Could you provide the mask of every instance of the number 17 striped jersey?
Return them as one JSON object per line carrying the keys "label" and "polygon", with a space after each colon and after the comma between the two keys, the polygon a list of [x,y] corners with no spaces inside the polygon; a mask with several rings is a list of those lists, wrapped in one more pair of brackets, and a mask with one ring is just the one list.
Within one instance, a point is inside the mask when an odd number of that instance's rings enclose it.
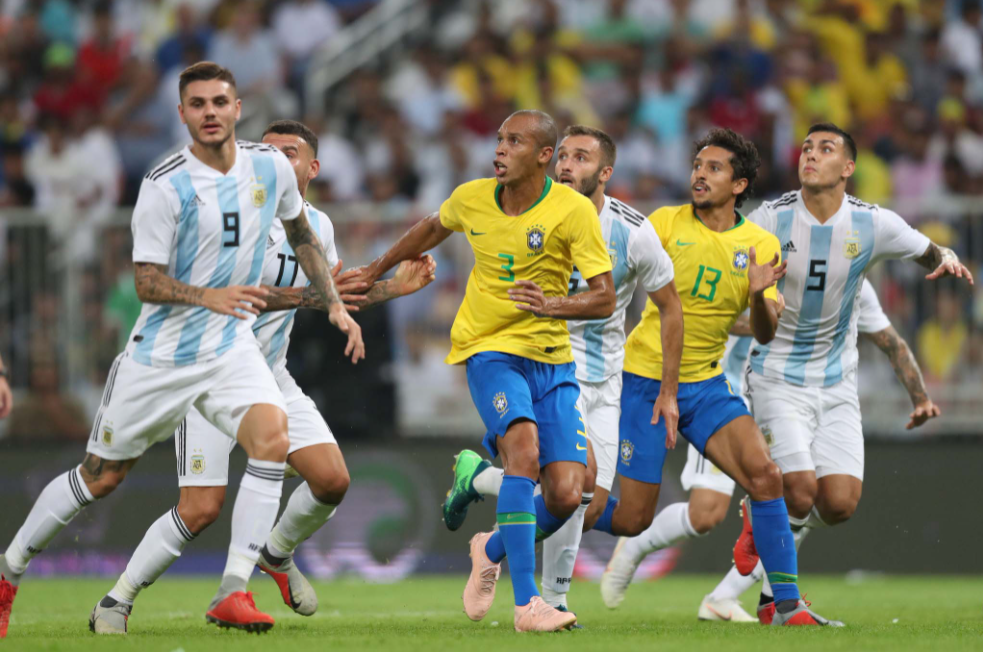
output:
{"label": "number 17 striped jersey", "polygon": [[832,386],[858,365],[857,338],[858,305],[861,285],[870,266],[884,258],[914,259],[924,254],[930,243],[928,238],[912,228],[896,213],[846,195],[839,210],[823,224],[807,210],[800,191],[785,194],[776,201],[763,203],[748,218],[777,236],[781,243],[783,258],[788,261],[787,275],[777,284],[787,303],[774,339],[768,346],[755,344],[749,354],[753,372],[801,386]]}

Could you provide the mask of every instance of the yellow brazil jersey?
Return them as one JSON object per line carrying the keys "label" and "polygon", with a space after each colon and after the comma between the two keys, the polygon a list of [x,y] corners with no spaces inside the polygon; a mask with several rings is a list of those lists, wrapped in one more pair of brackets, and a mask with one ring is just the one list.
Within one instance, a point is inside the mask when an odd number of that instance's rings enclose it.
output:
{"label": "yellow brazil jersey", "polygon": [[498,200],[499,184],[492,178],[472,181],[459,186],[440,208],[440,221],[446,228],[464,232],[474,252],[475,264],[468,281],[465,296],[451,330],[452,349],[446,361],[451,364],[461,363],[476,353],[490,351],[512,354],[542,362],[559,364],[573,361],[565,320],[542,318],[517,308],[507,294],[518,279],[530,280],[538,284],[546,296],[566,296],[573,265],[577,266],[586,279],[612,270],[609,253],[603,241],[596,209],[589,199],[568,187],[547,178],[543,193],[536,203],[519,216],[508,216],[501,210]]}
{"label": "yellow brazil jersey", "polygon": [[[698,382],[724,373],[720,364],[730,329],[749,304],[747,269],[749,264],[748,250],[755,246],[758,264],[771,260],[780,250],[779,240],[774,235],[742,217],[738,224],[723,233],[712,231],[696,216],[691,205],[661,208],[649,216],[674,266],[676,286],[680,296],[684,318],[684,336],[679,382]],[[661,323],[657,307],[649,299],[641,321],[627,339],[624,369],[630,373],[659,380],[662,373]],[[777,288],[773,286],[765,291],[765,298],[777,299]]]}

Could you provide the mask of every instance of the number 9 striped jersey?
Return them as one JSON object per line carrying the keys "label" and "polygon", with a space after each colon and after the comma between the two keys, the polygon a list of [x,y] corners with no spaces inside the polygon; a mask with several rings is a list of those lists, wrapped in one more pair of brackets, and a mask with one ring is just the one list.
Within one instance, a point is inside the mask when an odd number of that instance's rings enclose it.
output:
{"label": "number 9 striped jersey", "polygon": [[[749,305],[748,283],[749,249],[754,246],[758,265],[771,261],[780,250],[777,237],[737,213],[734,227],[719,233],[706,227],[689,205],[657,209],[649,218],[674,266],[676,286],[681,300],[684,318],[684,335],[679,382],[699,382],[723,373],[721,362],[731,327]],[[641,321],[631,333],[626,344],[625,371],[661,381],[662,369],[661,323],[657,307],[648,299]],[[773,286],[765,290],[765,297],[776,301],[778,290]]]}

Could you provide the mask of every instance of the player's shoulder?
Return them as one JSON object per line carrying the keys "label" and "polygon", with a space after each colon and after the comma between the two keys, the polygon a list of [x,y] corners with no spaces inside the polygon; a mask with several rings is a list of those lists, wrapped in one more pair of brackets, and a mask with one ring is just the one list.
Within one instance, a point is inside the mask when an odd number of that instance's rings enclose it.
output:
{"label": "player's shoulder", "polygon": [[278,154],[285,158],[285,156],[280,150],[273,146],[263,143],[259,143],[251,141],[241,140],[237,140],[236,144],[238,148],[246,151],[252,154],[261,154],[274,155]]}
{"label": "player's shoulder", "polygon": [[677,206],[664,206],[657,209],[648,215],[648,221],[652,223],[658,231],[662,227],[667,227],[671,228],[674,224],[683,219],[694,216],[691,203]]}
{"label": "player's shoulder", "polygon": [[768,211],[777,212],[786,209],[791,209],[801,201],[801,192],[798,190],[785,193],[775,200],[766,201],[762,202],[760,208]]}
{"label": "player's shoulder", "polygon": [[564,184],[549,179],[550,188],[547,197],[550,201],[554,202],[567,210],[567,212],[582,212],[589,215],[594,219],[597,215],[597,210],[593,203],[588,197]]}
{"label": "player's shoulder", "polygon": [[312,205],[309,201],[305,200],[304,205],[310,222],[323,243],[333,239],[334,233],[334,227],[332,221],[326,213]]}
{"label": "player's shoulder", "polygon": [[498,184],[496,179],[492,178],[481,178],[463,183],[456,187],[451,195],[451,199],[459,201],[472,201],[477,200],[490,201],[494,201],[495,195],[495,189]]}
{"label": "player's shoulder", "polygon": [[849,208],[853,211],[869,212],[873,214],[881,214],[894,213],[879,206],[880,205],[865,202],[856,197],[846,194],[845,200]]}
{"label": "player's shoulder", "polygon": [[646,217],[641,213],[625,203],[613,197],[608,197],[604,208],[605,216],[618,221],[628,226],[630,231],[636,231],[642,227],[647,222]]}
{"label": "player's shoulder", "polygon": [[779,241],[776,235],[764,227],[746,218],[744,218],[740,229],[736,230],[744,241],[752,245],[765,244],[771,244],[777,249],[780,245]]}
{"label": "player's shoulder", "polygon": [[182,149],[168,156],[160,163],[149,171],[147,173],[143,179],[157,185],[166,186],[173,176],[182,172],[187,169],[188,165],[189,155],[185,148]]}

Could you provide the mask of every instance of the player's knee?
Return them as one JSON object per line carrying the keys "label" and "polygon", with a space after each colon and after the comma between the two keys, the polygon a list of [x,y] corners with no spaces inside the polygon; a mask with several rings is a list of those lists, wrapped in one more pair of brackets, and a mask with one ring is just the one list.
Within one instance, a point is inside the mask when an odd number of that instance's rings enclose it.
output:
{"label": "player's knee", "polygon": [[285,461],[289,451],[289,439],[287,431],[285,427],[282,428],[272,425],[256,437],[252,446],[253,450],[249,455],[255,459],[277,461]]}
{"label": "player's knee", "polygon": [[858,502],[850,497],[832,497],[817,501],[817,507],[823,521],[828,525],[835,525],[847,521],[852,517],[856,510]]}
{"label": "player's knee", "polygon": [[83,479],[85,480],[86,486],[95,499],[100,499],[105,497],[112,493],[122,482],[125,478],[126,474],[126,470],[118,470],[102,471],[96,475],[88,475],[83,472]]}
{"label": "player's knee", "polygon": [[307,480],[309,486],[312,493],[320,502],[331,505],[337,505],[341,503],[345,496],[350,485],[350,477],[346,468],[339,471],[325,474],[315,478]]}
{"label": "player's knee", "polygon": [[697,510],[690,509],[689,514],[691,524],[693,528],[700,536],[708,533],[720,523],[724,520],[729,502],[721,505],[714,505],[702,507]]}
{"label": "player's knee", "polygon": [[769,460],[759,465],[750,475],[750,487],[748,488],[753,500],[769,500],[782,497],[783,493],[782,480],[782,474],[780,469],[773,461]]}
{"label": "player's knee", "polygon": [[618,519],[620,526],[617,533],[621,536],[632,537],[640,535],[651,525],[654,515],[649,513],[640,511],[638,512],[629,512],[624,519]]}
{"label": "player's knee", "polygon": [[571,483],[561,486],[552,488],[544,497],[547,509],[555,516],[560,517],[566,517],[572,514],[580,505],[582,498],[582,490],[577,486]]}
{"label": "player's knee", "polygon": [[787,485],[784,492],[787,508],[790,515],[796,518],[804,518],[808,515],[816,501],[817,491],[816,483],[803,482]]}
{"label": "player's knee", "polygon": [[182,508],[179,506],[179,512],[183,521],[190,531],[195,534],[199,534],[219,518],[224,502],[224,498],[216,499],[210,497],[203,499],[194,501]]}

